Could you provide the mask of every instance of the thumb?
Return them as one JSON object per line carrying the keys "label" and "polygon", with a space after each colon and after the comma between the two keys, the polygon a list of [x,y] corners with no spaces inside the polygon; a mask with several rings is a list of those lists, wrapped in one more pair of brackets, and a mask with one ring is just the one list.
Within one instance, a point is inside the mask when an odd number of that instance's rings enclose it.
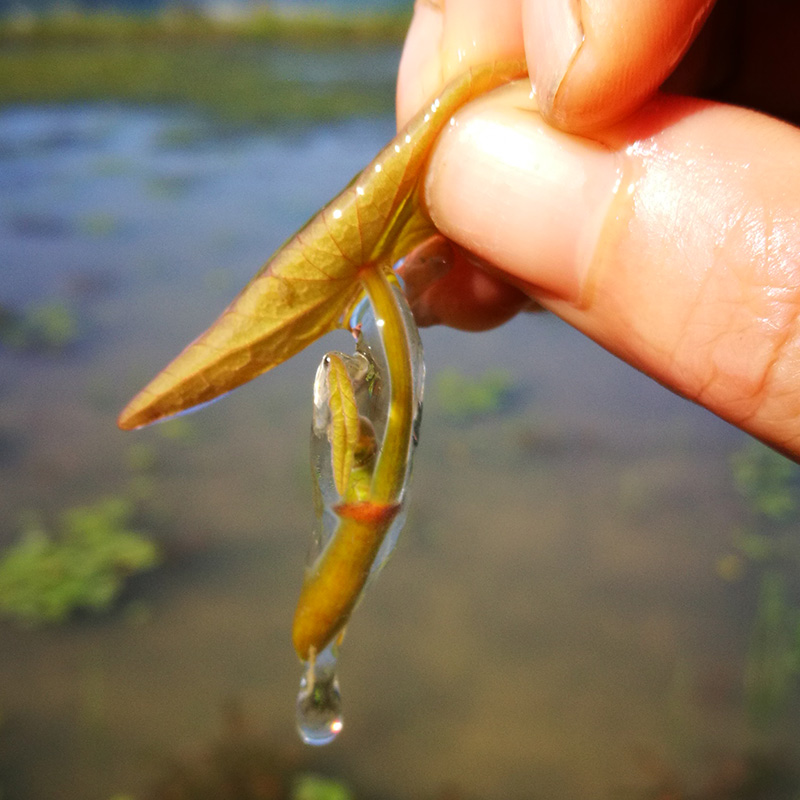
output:
{"label": "thumb", "polygon": [[525,84],[516,84],[486,96],[462,110],[442,136],[432,156],[426,177],[425,202],[439,231],[502,271],[504,278],[626,361],[742,428],[798,457],[800,446],[800,130],[754,112],[685,98],[658,96],[639,112],[593,142],[557,131],[542,123]]}

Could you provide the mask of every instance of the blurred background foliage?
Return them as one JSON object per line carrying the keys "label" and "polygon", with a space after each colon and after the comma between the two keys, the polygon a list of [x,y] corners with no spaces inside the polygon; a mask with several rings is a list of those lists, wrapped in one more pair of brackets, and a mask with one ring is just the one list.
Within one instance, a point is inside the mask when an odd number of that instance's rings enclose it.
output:
{"label": "blurred background foliage", "polygon": [[209,113],[218,123],[234,127],[267,127],[294,121],[324,121],[356,115],[390,113],[394,94],[384,82],[375,83],[368,73],[326,81],[324,86],[315,85],[296,73],[276,68],[273,52],[292,48],[301,60],[346,50],[365,51],[400,46],[410,17],[407,9],[374,10],[313,7],[300,13],[269,6],[242,6],[228,15],[187,5],[169,5],[149,14],[118,10],[82,10],[76,7],[59,7],[38,13],[12,6],[0,20],[0,104],[36,102],[112,102],[182,106]]}

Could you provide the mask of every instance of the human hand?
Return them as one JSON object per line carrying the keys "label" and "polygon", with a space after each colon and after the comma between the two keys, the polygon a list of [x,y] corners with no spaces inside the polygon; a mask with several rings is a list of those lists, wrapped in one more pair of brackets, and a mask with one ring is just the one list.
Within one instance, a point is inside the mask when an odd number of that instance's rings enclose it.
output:
{"label": "human hand", "polygon": [[[447,0],[445,9],[418,1],[398,78],[398,120],[402,123],[448,79],[472,63],[526,56],[537,100],[532,100],[528,85],[505,87],[463,108],[436,145],[426,173],[423,199],[437,228],[457,246],[440,241],[432,257],[410,258],[406,267],[413,309],[422,324],[437,322],[474,330],[501,324],[533,299],[661,383],[800,460],[800,131],[786,123],[743,108],[655,91],[686,51],[712,7],[712,0],[600,0],[582,4],[578,23],[562,11],[573,6],[567,0]],[[799,59],[793,40],[800,21],[800,6],[780,0],[752,4],[757,13],[723,1],[670,81],[684,90],[749,103],[797,120]],[[731,9],[745,16],[738,37],[730,38],[738,20],[725,15]]]}

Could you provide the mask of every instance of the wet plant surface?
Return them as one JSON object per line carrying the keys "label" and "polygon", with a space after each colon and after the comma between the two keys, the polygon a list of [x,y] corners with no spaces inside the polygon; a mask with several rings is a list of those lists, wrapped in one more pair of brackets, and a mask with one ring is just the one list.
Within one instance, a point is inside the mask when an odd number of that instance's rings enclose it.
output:
{"label": "wet plant surface", "polygon": [[[426,398],[407,526],[390,567],[352,619],[341,683],[348,699],[347,730],[327,753],[302,753],[302,770],[345,780],[357,797],[434,797],[455,785],[454,797],[501,798],[792,797],[797,791],[796,633],[798,600],[796,478],[757,456],[736,467],[747,440],[727,426],[639,376],[551,317],[536,314],[481,336],[434,329],[422,332],[430,376],[452,373],[473,387],[491,374],[510,376],[509,399],[460,422],[433,389]],[[0,625],[0,784],[5,798],[88,797],[148,797],[170,760],[207,776],[189,753],[212,753],[221,710],[232,698],[269,742],[293,742],[298,663],[290,642],[291,619],[311,524],[307,444],[313,372],[325,350],[353,347],[336,335],[213,407],[140,433],[122,434],[113,423],[123,403],[227,302],[269,253],[348,180],[394,132],[389,117],[258,135],[209,135],[208,121],[185,113],[90,105],[7,109],[0,114],[0,244],[5,255],[1,305],[17,313],[53,301],[76,307],[79,338],[56,353],[0,348],[0,547],[13,547],[26,511],[49,520],[113,494],[134,505],[164,561],[129,584],[108,613],[37,630]]]}

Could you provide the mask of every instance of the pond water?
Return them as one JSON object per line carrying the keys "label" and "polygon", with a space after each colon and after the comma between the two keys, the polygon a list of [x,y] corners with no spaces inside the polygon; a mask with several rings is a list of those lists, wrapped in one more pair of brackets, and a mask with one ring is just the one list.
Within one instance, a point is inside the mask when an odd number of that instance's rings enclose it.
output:
{"label": "pond water", "polygon": [[[353,617],[339,666],[347,722],[340,738],[326,750],[303,751],[294,742],[294,704],[300,669],[290,643],[290,625],[313,519],[307,457],[313,374],[322,351],[347,343],[334,337],[175,426],[122,434],[115,427],[116,413],[137,389],[210,322],[271,252],[355,173],[394,132],[390,118],[255,136],[215,138],[197,120],[168,112],[95,106],[13,109],[0,113],[0,303],[17,308],[58,298],[78,313],[79,340],[60,354],[0,352],[0,545],[13,542],[23,513],[36,508],[44,517],[115,494],[135,499],[139,519],[166,551],[162,567],[132,582],[114,613],[35,630],[0,622],[0,792],[5,799],[142,797],[167,760],[199,752],[218,736],[222,711],[232,702],[276,743],[297,749],[308,768],[342,776],[363,797],[459,797],[489,800],[649,797],[666,784],[693,795],[747,770],[756,751],[775,774],[798,756],[798,704],[789,684],[773,716],[759,727],[746,713],[745,674],[754,667],[751,639],[763,566],[744,559],[737,580],[724,580],[718,570],[751,514],[731,481],[730,457],[747,438],[628,368],[549,315],[527,315],[492,333],[473,335],[435,329],[423,331],[429,381],[406,529],[392,560]],[[508,371],[513,389],[509,406],[481,416],[460,417],[436,381],[449,368],[474,377],[496,367]],[[789,590],[796,589],[796,572],[784,564]]]}

